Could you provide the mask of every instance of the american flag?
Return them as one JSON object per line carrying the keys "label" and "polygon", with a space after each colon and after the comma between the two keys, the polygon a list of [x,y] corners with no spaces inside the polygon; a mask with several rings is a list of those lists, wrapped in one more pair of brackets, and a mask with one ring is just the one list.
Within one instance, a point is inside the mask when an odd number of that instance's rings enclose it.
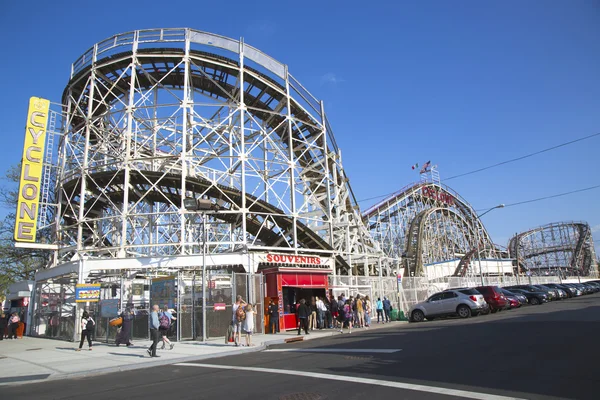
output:
{"label": "american flag", "polygon": [[423,166],[421,170],[420,169],[420,174],[422,174],[428,172],[428,168],[430,167],[431,163],[431,161],[427,161]]}

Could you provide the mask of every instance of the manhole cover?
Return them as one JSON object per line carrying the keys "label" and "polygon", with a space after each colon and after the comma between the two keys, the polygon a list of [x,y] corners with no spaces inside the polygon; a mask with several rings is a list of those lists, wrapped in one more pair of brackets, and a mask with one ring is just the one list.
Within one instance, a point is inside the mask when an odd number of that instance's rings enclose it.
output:
{"label": "manhole cover", "polygon": [[317,393],[299,392],[301,393],[297,393],[287,394],[279,397],[279,400],[323,400],[327,398],[323,395]]}

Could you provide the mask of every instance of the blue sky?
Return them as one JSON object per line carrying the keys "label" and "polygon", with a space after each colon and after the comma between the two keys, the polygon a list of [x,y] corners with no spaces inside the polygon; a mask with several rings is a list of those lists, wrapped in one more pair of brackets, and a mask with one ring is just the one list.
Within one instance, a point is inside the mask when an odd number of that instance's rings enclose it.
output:
{"label": "blue sky", "polygon": [[[236,2],[198,2],[172,3],[155,1],[112,3],[73,1],[47,2],[3,2],[0,13],[0,42],[3,54],[0,66],[0,113],[4,142],[0,149],[0,171],[18,162],[21,155],[28,97],[35,95],[58,102],[67,81],[71,63],[93,44],[117,33],[144,28],[189,27],[244,40],[289,66],[291,73],[318,98],[325,101],[325,108],[342,151],[344,164],[358,200],[390,193],[420,178],[409,166],[429,160],[438,165],[442,179],[588,135],[600,132],[600,3],[596,1],[440,1],[370,1]],[[478,210],[600,184],[598,157],[600,136],[526,160],[446,182]],[[599,189],[549,200],[496,210],[482,218],[496,243],[504,245],[513,233],[554,221],[585,220],[595,229],[596,242],[600,242]],[[363,208],[373,204],[374,200],[360,203]]]}

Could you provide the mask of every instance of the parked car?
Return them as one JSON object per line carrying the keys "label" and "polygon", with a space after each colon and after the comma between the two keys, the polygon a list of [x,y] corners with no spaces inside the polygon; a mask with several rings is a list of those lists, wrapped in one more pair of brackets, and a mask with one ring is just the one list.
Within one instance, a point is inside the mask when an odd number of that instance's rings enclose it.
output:
{"label": "parked car", "polygon": [[[520,306],[524,305],[529,303],[528,302],[527,297],[522,294],[516,293],[508,290],[504,288],[501,288],[501,290],[505,295],[508,298],[512,297],[516,298],[519,303],[519,307]],[[511,307],[512,309],[512,304]]]}
{"label": "parked car", "polygon": [[546,288],[541,287],[537,285],[517,285],[515,286],[507,287],[507,289],[511,290],[511,288],[519,288],[534,292],[542,292],[546,293],[548,297],[548,301],[550,301],[558,299],[558,294],[554,289]]}
{"label": "parked car", "polygon": [[600,291],[600,288],[591,282],[582,282],[582,286],[583,285],[589,288],[591,288],[590,289],[592,293],[596,293]]}
{"label": "parked car", "polygon": [[482,295],[473,290],[471,294],[463,294],[464,289],[459,290],[449,290],[437,293],[431,296],[424,302],[418,303],[410,307],[408,315],[411,322],[422,322],[425,318],[430,319],[438,317],[445,316],[457,315],[461,318],[467,318],[474,314],[477,314],[486,310],[485,301]]}
{"label": "parked car", "polygon": [[509,308],[510,306],[509,302],[498,286],[479,286],[475,288],[478,292],[482,294],[485,300],[489,305],[491,312],[493,313],[497,311]]}
{"label": "parked car", "polygon": [[582,289],[573,284],[567,283],[562,284],[562,285],[571,289],[572,289],[572,293],[574,293],[574,297],[578,297],[583,295]]}
{"label": "parked car", "polygon": [[568,299],[576,296],[576,289],[572,287],[563,284],[547,283],[549,284],[545,284],[545,286],[556,288],[564,291]]}
{"label": "parked car", "polygon": [[525,290],[527,289],[512,287],[507,287],[507,289],[512,292],[524,295],[528,299],[529,304],[534,305],[539,305],[548,302],[548,294],[544,292]]}
{"label": "parked car", "polygon": [[549,290],[553,292],[554,298],[556,300],[560,300],[566,298],[566,294],[565,292],[558,288],[548,286],[545,284],[537,284],[539,285],[535,285],[535,286],[545,290]]}

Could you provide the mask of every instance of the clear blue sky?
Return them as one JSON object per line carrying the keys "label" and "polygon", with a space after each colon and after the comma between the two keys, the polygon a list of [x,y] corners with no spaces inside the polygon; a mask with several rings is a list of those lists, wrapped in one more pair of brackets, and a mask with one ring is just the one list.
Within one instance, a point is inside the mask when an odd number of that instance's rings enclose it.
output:
{"label": "clear blue sky", "polygon": [[[291,72],[317,97],[323,99],[357,198],[364,199],[394,191],[419,178],[409,166],[429,160],[439,165],[442,179],[600,131],[600,1],[402,1],[305,1],[292,3],[280,0],[275,2],[114,2],[61,1],[3,2],[0,14],[1,59],[0,66],[0,115],[4,142],[0,149],[0,171],[18,162],[21,155],[28,97],[35,95],[59,102],[73,61],[95,43],[117,33],[143,28],[189,27],[235,38],[244,37],[247,42],[288,65]],[[545,196],[600,184],[598,156],[600,148],[600,136],[528,160],[446,182],[478,209]],[[599,189],[569,196],[494,211],[482,217],[495,242],[504,245],[513,233],[559,220],[586,220],[596,229],[596,242],[600,242]],[[364,209],[375,201],[361,203]]]}

